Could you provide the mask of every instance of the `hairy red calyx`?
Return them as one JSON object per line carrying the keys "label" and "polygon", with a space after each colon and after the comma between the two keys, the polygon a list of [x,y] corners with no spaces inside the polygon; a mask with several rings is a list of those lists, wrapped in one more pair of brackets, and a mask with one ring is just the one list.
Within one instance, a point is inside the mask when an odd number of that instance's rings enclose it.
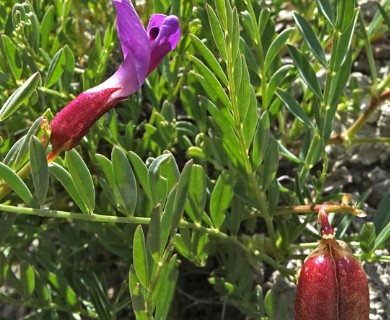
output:
{"label": "hairy red calyx", "polygon": [[62,151],[70,150],[77,145],[79,141],[83,138],[89,129],[95,122],[118,102],[122,99],[121,98],[111,99],[113,93],[121,89],[122,88],[108,88],[103,90],[94,92],[88,91],[81,93],[58,113],[50,123],[51,131],[50,139],[52,146],[52,151],[48,158],[54,158]]}

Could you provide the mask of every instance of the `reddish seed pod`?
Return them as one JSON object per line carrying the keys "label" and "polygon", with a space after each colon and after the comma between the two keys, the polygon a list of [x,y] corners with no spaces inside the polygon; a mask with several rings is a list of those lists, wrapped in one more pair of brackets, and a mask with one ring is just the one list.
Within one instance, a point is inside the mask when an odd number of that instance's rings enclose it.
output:
{"label": "reddish seed pod", "polygon": [[346,243],[336,240],[333,235],[323,236],[318,247],[306,259],[299,276],[295,308],[295,320],[369,320],[369,292],[367,279],[365,273],[358,260],[353,256],[352,252]]}

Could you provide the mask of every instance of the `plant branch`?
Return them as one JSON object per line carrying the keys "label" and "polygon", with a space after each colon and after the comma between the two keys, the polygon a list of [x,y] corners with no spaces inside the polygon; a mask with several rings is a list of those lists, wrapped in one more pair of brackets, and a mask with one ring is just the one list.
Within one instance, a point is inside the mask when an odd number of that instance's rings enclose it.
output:
{"label": "plant branch", "polygon": [[318,213],[322,208],[328,213],[332,212],[335,213],[349,213],[356,216],[361,217],[365,217],[366,213],[362,210],[358,209],[356,205],[349,205],[344,203],[338,204],[340,203],[335,203],[331,202],[333,203],[315,204],[304,205],[292,206],[282,206],[277,208],[274,215],[290,214],[288,213],[305,214]]}
{"label": "plant branch", "polygon": [[352,126],[342,133],[334,136],[330,138],[329,143],[332,144],[339,143],[343,143],[346,141],[351,141],[354,137],[357,132],[367,121],[369,117],[379,105],[380,105],[385,101],[390,98],[390,89],[384,91],[378,96],[373,94],[371,98],[368,107],[364,111],[352,125]]}
{"label": "plant branch", "polygon": [[[116,223],[135,224],[148,225],[151,219],[144,217],[122,217],[106,215],[94,214],[73,213],[69,212],[55,210],[26,208],[0,204],[0,211],[3,211],[18,214],[33,215],[50,218],[57,218],[78,220],[85,221],[105,223]],[[201,225],[182,220],[180,223],[180,227],[186,228],[202,232],[225,241],[232,243],[249,255],[254,255],[258,257],[268,264],[277,269],[286,273],[291,274],[291,270],[283,266],[266,254],[257,250],[254,252],[237,239],[213,228],[208,228]]]}

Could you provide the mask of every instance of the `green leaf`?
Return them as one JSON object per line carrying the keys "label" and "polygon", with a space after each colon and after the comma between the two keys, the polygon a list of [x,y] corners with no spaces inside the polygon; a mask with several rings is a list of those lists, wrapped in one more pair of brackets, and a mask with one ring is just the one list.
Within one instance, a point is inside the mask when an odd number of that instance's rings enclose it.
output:
{"label": "green leaf", "polygon": [[162,252],[160,252],[161,244],[161,227],[160,210],[160,206],[157,206],[152,212],[151,218],[147,235],[147,246],[149,250],[154,261],[157,263],[161,260],[160,259]]}
{"label": "green leaf", "polygon": [[40,28],[40,46],[44,51],[47,47],[49,42],[49,38],[51,34],[54,20],[54,6],[50,5],[47,9],[41,23]]}
{"label": "green leaf", "polygon": [[177,184],[177,189],[174,201],[172,218],[171,231],[172,236],[175,234],[178,227],[181,219],[183,215],[185,205],[187,198],[192,169],[193,163],[190,159],[185,165],[180,176],[179,180]]}
{"label": "green leaf", "polygon": [[172,154],[163,154],[154,159],[149,168],[148,175],[149,180],[150,192],[154,207],[155,206],[160,203],[162,203],[165,198],[165,194],[169,190],[161,190],[167,188],[167,179],[161,177],[159,171],[162,164],[169,161],[172,161]]}
{"label": "green leaf", "polygon": [[259,17],[258,27],[259,29],[259,34],[262,35],[263,35],[264,30],[265,31],[268,24],[269,19],[271,14],[271,11],[267,8],[263,8],[265,9],[261,10]]}
{"label": "green leaf", "polygon": [[376,6],[377,5],[380,12],[383,18],[385,23],[386,23],[388,29],[390,29],[390,19],[389,12],[387,12],[385,8],[380,3],[376,2]]}
{"label": "green leaf", "polygon": [[356,9],[354,14],[355,14],[352,22],[341,35],[336,48],[335,52],[335,56],[331,58],[335,60],[334,61],[333,71],[338,71],[340,68],[344,63],[348,57],[349,52],[352,44],[352,41],[355,31],[356,24],[358,16],[358,9]]}
{"label": "green leaf", "polygon": [[327,20],[331,25],[333,28],[335,25],[335,20],[333,11],[332,6],[329,0],[316,0],[318,8],[325,17]]}
{"label": "green leaf", "polygon": [[293,67],[292,65],[284,65],[275,72],[271,77],[268,84],[267,90],[264,96],[264,101],[263,103],[266,110],[269,107],[276,90],[283,81],[285,78],[287,74]]}
{"label": "green leaf", "polygon": [[[240,64],[241,66],[240,70],[237,70],[242,75],[238,76],[235,73],[235,87],[239,89],[236,95],[240,122],[242,124],[244,136],[245,148],[248,150],[252,141],[253,137],[256,127],[258,117],[257,112],[257,101],[254,90],[252,86],[250,81],[250,77],[247,65],[245,59],[243,55],[238,55],[236,65]],[[242,61],[239,64],[238,61]],[[236,71],[234,69],[234,74]]]}
{"label": "green leaf", "polygon": [[359,237],[359,241],[361,249],[362,249],[365,254],[368,254],[372,252],[374,247],[376,234],[375,225],[372,223],[365,223],[361,229]]}
{"label": "green leaf", "polygon": [[274,294],[272,290],[269,290],[266,294],[264,300],[264,304],[265,310],[270,319],[274,319]]}
{"label": "green leaf", "polygon": [[314,130],[314,127],[309,118],[296,100],[286,91],[279,89],[277,89],[276,93],[278,96],[289,110],[295,117],[309,128],[313,130]]}
{"label": "green leaf", "polygon": [[186,205],[186,211],[188,215],[193,222],[198,222],[200,223],[202,219],[202,215],[205,207],[207,198],[207,194],[206,175],[202,166],[198,165],[193,165],[192,171],[188,193],[188,201]]}
{"label": "green leaf", "polygon": [[125,212],[124,206],[121,201],[121,197],[118,190],[116,186],[115,178],[114,177],[113,166],[110,160],[101,154],[96,154],[96,158],[107,180],[107,181],[103,179],[99,179],[99,183],[100,183],[103,189],[107,194],[108,197],[116,208],[121,210]]}
{"label": "green leaf", "polygon": [[372,252],[373,252],[380,247],[383,243],[389,239],[390,235],[390,221],[380,232],[377,237],[376,237],[374,246],[372,250]]}
{"label": "green leaf", "polygon": [[65,277],[59,274],[56,274],[52,272],[48,272],[47,278],[50,283],[60,294],[64,299],[67,306],[71,308],[72,309],[76,309],[78,304],[78,301],[76,293],[70,285]]}
{"label": "green leaf", "polygon": [[80,196],[83,201],[87,207],[89,212],[93,212],[95,205],[95,191],[93,183],[92,177],[88,168],[78,152],[74,150],[66,151],[65,160],[67,164],[71,177]]}
{"label": "green leaf", "polygon": [[0,121],[3,121],[9,117],[24,103],[25,103],[34,92],[40,82],[40,76],[38,72],[30,76],[25,83],[16,90],[7,100],[0,110]]}
{"label": "green leaf", "polygon": [[149,200],[153,200],[150,192],[150,188],[148,176],[148,169],[147,167],[139,156],[135,153],[131,151],[128,154],[131,163],[137,178],[137,180],[141,185],[143,190],[146,194],[148,196]]}
{"label": "green leaf", "polygon": [[267,190],[276,176],[277,171],[279,164],[279,147],[277,142],[275,139],[271,139],[269,143],[269,145],[265,155],[264,161],[261,173],[262,173],[261,178],[261,184],[263,191]]}
{"label": "green leaf", "polygon": [[67,91],[70,86],[71,82],[72,82],[75,68],[75,58],[73,52],[68,45],[64,45],[64,70],[62,76],[62,87]]}
{"label": "green leaf", "polygon": [[76,204],[81,210],[81,211],[86,214],[90,212],[81,197],[73,181],[71,176],[63,167],[58,164],[54,162],[52,162],[49,167],[49,171],[62,185]]}
{"label": "green leaf", "polygon": [[114,186],[115,184],[115,180],[112,166],[112,162],[106,157],[100,154],[96,154],[96,159],[100,166],[106,178],[111,186]]}
{"label": "green leaf", "polygon": [[48,164],[45,152],[41,143],[36,136],[32,136],[30,140],[29,146],[30,160],[31,172],[33,180],[34,187],[37,197],[38,203],[41,207],[44,204],[48,190],[49,184],[49,175]]}
{"label": "green leaf", "polygon": [[220,135],[222,139],[223,136],[223,144],[225,149],[233,163],[238,166],[243,162],[236,151],[239,150],[239,143],[238,138],[235,133],[231,124],[230,123],[232,118],[230,114],[228,114],[228,119],[223,112],[216,108],[218,107],[205,97],[200,96],[200,100],[202,105],[206,107],[215,122],[220,130]]}
{"label": "green leaf", "polygon": [[305,159],[305,167],[307,167],[312,168],[318,161],[321,155],[321,151],[324,149],[323,144],[322,138],[317,134],[316,134],[311,138],[310,147],[311,149],[312,147],[312,151],[307,153]]}
{"label": "green leaf", "polygon": [[177,185],[175,185],[173,189],[169,192],[167,199],[161,219],[161,244],[160,253],[164,250],[170,234],[171,233],[172,225],[173,210],[177,191]]}
{"label": "green leaf", "polygon": [[92,272],[92,276],[82,280],[83,284],[90,294],[91,296],[90,300],[96,309],[96,311],[100,319],[104,320],[108,320],[112,319],[112,311],[111,304],[107,296],[107,289],[104,284],[102,277],[98,278],[96,274]]}
{"label": "green leaf", "polygon": [[14,190],[17,194],[29,207],[33,208],[37,208],[37,205],[30,191],[26,185],[20,177],[10,168],[4,164],[0,162],[0,178],[6,182],[12,190]]}
{"label": "green leaf", "polygon": [[118,147],[114,147],[112,151],[112,165],[115,182],[116,187],[119,193],[122,205],[127,215],[132,215],[134,214],[137,202],[137,185],[133,171],[127,158],[125,153],[120,149]]}
{"label": "green leaf", "polygon": [[231,109],[231,103],[226,93],[221,84],[215,76],[204,64],[204,63],[194,56],[190,56],[195,66],[206,81],[199,81],[207,93],[211,93],[211,97],[217,98],[229,109]]}
{"label": "green leaf", "polygon": [[[9,267],[8,261],[3,252],[0,252],[0,287],[4,287],[3,286],[6,280]],[[16,214],[15,215],[16,217]]]}
{"label": "green leaf", "polygon": [[156,308],[155,319],[168,319],[168,316],[174,295],[177,281],[179,274],[177,268],[177,256],[174,254],[164,269],[160,277],[156,286],[155,293],[155,300]]}
{"label": "green leaf", "polygon": [[373,219],[375,226],[375,228],[378,233],[382,231],[382,230],[390,221],[390,191],[388,191],[379,203]]}
{"label": "green leaf", "polygon": [[174,246],[175,244],[175,250],[181,255],[190,261],[194,259],[194,256],[192,244],[190,232],[188,229],[180,228],[180,233],[175,236],[175,241]]}
{"label": "green leaf", "polygon": [[43,302],[44,303],[50,304],[52,301],[51,292],[49,289],[48,284],[44,282],[40,273],[35,269],[34,268],[35,280],[35,292],[39,300]]}
{"label": "green leaf", "polygon": [[[221,55],[223,60],[226,61],[227,59],[227,52],[225,40],[223,31],[219,21],[216,14],[212,8],[208,5],[206,5],[206,9],[211,29],[214,40]],[[226,13],[226,9],[225,8],[225,13]]]}
{"label": "green leaf", "polygon": [[[234,7],[232,11],[232,20],[231,24],[232,32],[228,32],[227,35],[227,39],[228,43],[230,40],[231,44],[231,47],[230,52],[232,61],[236,61],[237,57],[239,54],[240,31],[241,26],[240,28],[239,18],[236,7]],[[229,22],[228,25],[229,27]]]}
{"label": "green leaf", "polygon": [[278,35],[272,42],[265,56],[264,63],[264,68],[265,72],[268,71],[268,70],[276,56],[284,45],[286,45],[287,40],[291,33],[295,29],[291,28],[287,28]]}
{"label": "green leaf", "polygon": [[325,55],[324,51],[317,37],[311,27],[309,23],[300,15],[296,12],[295,13],[294,11],[293,16],[298,28],[300,31],[306,43],[310,49],[311,51],[321,64],[326,68],[327,68],[328,64]]}
{"label": "green leaf", "polygon": [[255,170],[260,166],[263,161],[265,153],[268,147],[270,132],[270,122],[269,117],[267,112],[265,111],[258,122],[253,143],[252,156],[252,163]]}
{"label": "green leaf", "polygon": [[300,159],[294,154],[290,151],[279,141],[277,141],[279,145],[279,150],[280,154],[289,160],[296,163],[297,164],[303,164],[303,161]]}
{"label": "green leaf", "polygon": [[222,23],[224,28],[227,29],[228,24],[228,14],[226,6],[225,0],[214,0],[214,1],[219,18],[220,19]]}
{"label": "green leaf", "polygon": [[6,64],[7,62],[13,75],[16,80],[19,80],[21,76],[23,69],[23,62],[18,52],[17,48],[9,37],[5,35],[2,35],[2,40],[6,56],[5,58],[7,59]]}
{"label": "green leaf", "polygon": [[138,279],[144,288],[148,288],[150,279],[149,267],[146,248],[145,243],[144,232],[143,234],[142,226],[138,226],[136,230],[134,235],[133,248],[133,259],[134,269]]}
{"label": "green leaf", "polygon": [[65,55],[64,50],[62,47],[55,55],[50,63],[45,83],[45,88],[49,88],[55,84],[61,76],[63,74],[65,66]]}
{"label": "green leaf", "polygon": [[341,67],[337,72],[335,76],[332,77],[331,82],[329,93],[327,101],[327,107],[324,122],[324,139],[326,140],[330,137],[333,127],[333,123],[337,108],[340,97],[347,83],[350,76],[352,63],[352,53],[350,49],[346,60]]}
{"label": "green leaf", "polygon": [[1,214],[0,221],[0,245],[3,245],[8,236],[12,231],[12,227],[18,215],[13,213],[8,213],[4,212]]}
{"label": "green leaf", "polygon": [[137,320],[143,319],[147,320],[149,318],[146,316],[145,309],[145,299],[143,294],[143,290],[142,286],[137,277],[136,273],[134,269],[134,265],[131,265],[131,267],[129,273],[129,289],[131,296],[132,308],[134,311],[136,315]]}
{"label": "green leaf", "polygon": [[257,34],[258,28],[256,22],[256,18],[254,22],[251,14],[248,10],[250,10],[252,13],[253,7],[251,11],[251,9],[249,6],[252,3],[246,3],[248,7],[248,8],[240,13],[243,27],[245,31],[249,33],[250,38],[254,41],[257,41],[258,36]]}
{"label": "green leaf", "polygon": [[[34,122],[29,129],[26,135],[21,139],[17,142],[21,141],[21,145],[16,154],[16,158],[9,159],[9,161],[4,161],[5,164],[9,165],[12,169],[17,170],[27,161],[26,157],[27,155],[29,144],[31,137],[36,134],[43,120],[43,117],[38,117]],[[8,159],[8,154],[7,157]]]}
{"label": "green leaf", "polygon": [[207,62],[211,69],[218,77],[223,83],[226,86],[228,86],[228,80],[220,64],[213,54],[207,47],[199,38],[194,35],[191,34],[189,35],[196,50],[198,52],[202,55],[205,61]]}
{"label": "green leaf", "polygon": [[350,25],[353,19],[354,14],[356,14],[355,5],[355,0],[345,0],[343,1],[337,1],[336,4],[336,10],[337,14],[336,23],[338,31],[342,32],[343,33]]}
{"label": "green leaf", "polygon": [[305,55],[299,51],[294,46],[287,45],[289,53],[294,62],[294,65],[297,69],[300,75],[307,86],[312,90],[314,94],[316,94],[319,99],[322,100],[322,93],[320,85],[317,77],[313,69]]}
{"label": "green leaf", "polygon": [[23,293],[23,297],[26,301],[27,300],[31,297],[34,291],[35,287],[35,276],[33,267],[29,264],[27,262],[23,261],[21,264],[20,268],[20,272],[21,282]]}
{"label": "green leaf", "polygon": [[224,131],[231,131],[234,126],[234,119],[228,108],[224,107],[219,104],[218,107],[209,99],[204,97],[205,96],[199,96],[201,102],[203,106],[207,107],[206,108],[213,117],[213,118],[225,134],[227,134],[228,133]]}
{"label": "green leaf", "polygon": [[233,197],[233,192],[232,187],[228,179],[228,175],[226,172],[222,172],[218,179],[211,195],[210,204],[210,214],[214,225],[216,229],[219,229],[222,225],[225,219],[226,210],[228,209],[231,201]]}

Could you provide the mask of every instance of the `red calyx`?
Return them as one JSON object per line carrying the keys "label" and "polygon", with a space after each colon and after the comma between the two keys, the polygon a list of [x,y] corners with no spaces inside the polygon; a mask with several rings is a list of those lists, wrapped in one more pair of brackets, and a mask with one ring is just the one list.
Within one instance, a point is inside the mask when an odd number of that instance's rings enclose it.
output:
{"label": "red calyx", "polygon": [[122,88],[108,88],[103,90],[94,92],[87,91],[80,94],[58,113],[50,123],[51,131],[50,139],[52,146],[52,151],[48,158],[50,159],[54,158],[62,151],[69,150],[76,146],[78,143],[85,135],[89,129],[95,122],[118,102],[122,99],[110,99],[111,95]]}

